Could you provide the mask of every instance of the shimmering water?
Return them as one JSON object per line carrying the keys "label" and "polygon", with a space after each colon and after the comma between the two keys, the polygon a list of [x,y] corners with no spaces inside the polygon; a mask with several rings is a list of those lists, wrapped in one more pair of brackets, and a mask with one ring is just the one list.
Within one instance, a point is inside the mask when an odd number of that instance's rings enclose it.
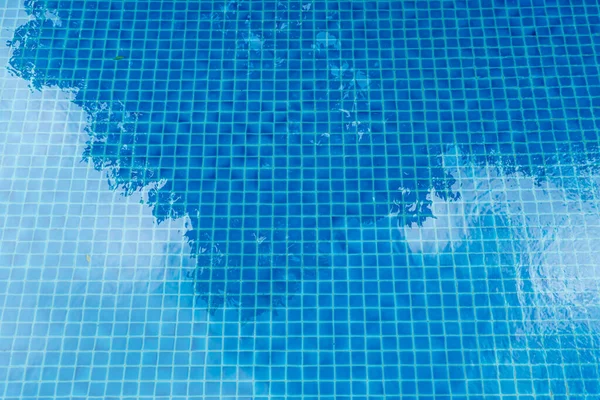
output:
{"label": "shimmering water", "polygon": [[8,44],[1,54],[0,157],[0,392],[7,398],[103,398],[535,399],[600,399],[600,270],[600,238],[598,148],[600,9],[596,1],[572,0],[544,1],[24,1],[2,0],[2,36]]}

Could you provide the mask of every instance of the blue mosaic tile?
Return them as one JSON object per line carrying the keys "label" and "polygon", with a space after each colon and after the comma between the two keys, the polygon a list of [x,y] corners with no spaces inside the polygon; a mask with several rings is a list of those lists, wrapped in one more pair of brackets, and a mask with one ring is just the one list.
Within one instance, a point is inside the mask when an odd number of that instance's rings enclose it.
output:
{"label": "blue mosaic tile", "polygon": [[600,5],[592,0],[363,1],[133,0],[90,1],[0,0],[4,68],[0,74],[0,355],[0,398],[261,399],[473,399],[600,399],[600,285],[600,254],[598,110],[599,98]]}

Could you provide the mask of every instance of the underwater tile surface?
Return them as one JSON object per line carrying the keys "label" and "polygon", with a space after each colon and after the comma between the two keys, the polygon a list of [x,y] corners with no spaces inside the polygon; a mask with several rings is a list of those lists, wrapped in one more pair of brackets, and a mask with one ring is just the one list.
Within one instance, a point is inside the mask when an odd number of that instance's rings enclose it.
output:
{"label": "underwater tile surface", "polygon": [[71,1],[0,0],[0,119],[0,398],[7,399],[403,399],[600,399],[600,214],[599,210],[600,6],[596,0],[350,1],[151,0]]}

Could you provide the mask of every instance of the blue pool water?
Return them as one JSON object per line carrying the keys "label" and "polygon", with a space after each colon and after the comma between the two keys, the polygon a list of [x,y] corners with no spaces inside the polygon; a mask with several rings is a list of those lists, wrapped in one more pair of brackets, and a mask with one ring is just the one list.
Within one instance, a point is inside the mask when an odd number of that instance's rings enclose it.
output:
{"label": "blue pool water", "polygon": [[0,83],[0,398],[352,399],[600,399],[600,129],[600,7],[596,0],[358,1],[153,0],[69,1],[0,0],[2,41]]}

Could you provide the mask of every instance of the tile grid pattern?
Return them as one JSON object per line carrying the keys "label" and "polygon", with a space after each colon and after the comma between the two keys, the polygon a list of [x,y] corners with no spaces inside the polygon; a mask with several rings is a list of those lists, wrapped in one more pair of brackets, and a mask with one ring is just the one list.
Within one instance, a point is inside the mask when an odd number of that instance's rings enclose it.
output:
{"label": "tile grid pattern", "polygon": [[[203,227],[211,262],[204,300],[198,301],[196,281],[178,278],[187,249],[182,246],[166,251],[160,227],[142,225],[142,208],[130,199],[89,198],[90,213],[76,218],[79,203],[101,190],[69,177],[78,153],[63,154],[65,129],[54,128],[53,116],[61,111],[51,102],[35,105],[42,95],[19,90],[19,100],[8,95],[0,124],[7,125],[4,148],[16,148],[11,140],[28,141],[20,107],[53,111],[36,118],[35,140],[56,139],[40,157],[27,158],[28,146],[19,146],[9,191],[2,191],[3,298],[1,343],[10,354],[1,368],[4,398],[150,398],[330,398],[475,399],[482,398],[591,399],[598,395],[598,369],[594,315],[582,318],[583,325],[548,334],[526,332],[527,313],[554,306],[557,326],[565,321],[564,304],[537,304],[542,296],[520,286],[508,270],[538,251],[537,234],[524,232],[525,238],[502,238],[503,231],[528,225],[526,218],[542,218],[541,204],[556,204],[543,193],[491,175],[457,178],[459,185],[488,185],[524,207],[505,218],[480,215],[466,245],[438,251],[411,251],[404,237],[399,239],[393,214],[402,209],[377,189],[378,182],[396,181],[401,172],[413,176],[398,182],[419,192],[421,179],[435,179],[426,151],[447,142],[465,144],[477,156],[482,142],[535,169],[562,144],[596,144],[591,129],[540,130],[547,135],[522,145],[510,135],[487,141],[482,132],[504,132],[512,121],[518,133],[520,126],[558,119],[596,124],[593,111],[597,86],[578,80],[580,69],[571,66],[550,89],[559,91],[544,108],[530,94],[541,87],[520,88],[519,74],[533,70],[536,58],[523,57],[526,47],[510,44],[501,57],[527,63],[503,71],[503,98],[519,104],[500,107],[483,96],[489,81],[469,74],[499,72],[482,64],[481,24],[494,21],[496,30],[508,29],[493,13],[505,3],[477,2],[461,3],[450,13],[448,2],[365,2],[364,9],[354,3],[289,3],[290,36],[285,78],[264,78],[276,74],[277,50],[266,34],[254,34],[278,22],[267,17],[280,3],[252,2],[248,33],[234,42],[259,69],[247,68],[238,50],[227,55],[227,29],[199,29],[198,35],[210,35],[206,74],[194,78],[206,91],[186,92],[187,79],[163,78],[177,61],[178,29],[156,28],[157,37],[172,35],[172,45],[142,58],[161,67],[135,79],[115,78],[109,91],[85,91],[91,96],[129,96],[136,84],[153,93],[155,100],[124,105],[154,108],[148,132],[171,123],[173,131],[147,139],[162,152],[156,168],[164,170],[168,181],[184,170],[188,175],[213,173],[222,179],[183,179],[186,206],[193,205],[196,185],[206,197],[199,209],[208,219]],[[27,212],[18,193],[39,196],[45,210],[35,214],[35,228],[43,230],[44,212],[65,224],[48,229],[44,250],[35,250],[23,223]],[[560,1],[558,7],[532,2],[530,7],[518,7],[524,15],[540,11],[579,16],[588,9],[587,20],[575,26],[591,31],[598,14],[594,3]],[[168,107],[196,107],[205,94],[208,108],[218,107],[193,122],[206,127],[203,135],[189,136]],[[433,28],[438,21],[460,26],[468,13],[473,23],[460,38],[444,36],[444,48],[426,47],[427,38],[441,33]],[[92,57],[89,74],[104,74],[118,50],[89,47]],[[578,160],[559,165],[559,179],[581,196],[585,189],[569,170],[581,167]],[[425,223],[417,232],[419,245],[444,243],[446,232]],[[220,144],[223,130],[236,128],[236,123],[253,133],[289,131],[264,143],[259,135],[237,135]],[[586,213],[558,207],[574,228],[580,220],[590,241],[594,238],[593,221],[581,220]],[[127,271],[148,264],[168,270],[148,279],[132,280]],[[254,268],[258,262],[300,271],[297,292],[279,270]],[[588,57],[595,56],[595,49],[581,36],[559,35]],[[545,66],[560,64],[571,48],[547,46]],[[32,186],[30,162],[44,163],[46,174],[39,190]],[[150,7],[193,11],[194,2],[150,2]],[[90,33],[111,36],[109,17],[98,18]],[[245,28],[243,13],[221,13],[233,26]],[[360,224],[331,226],[331,216],[343,219],[351,213]],[[338,14],[339,28],[316,29],[327,21],[328,13]],[[269,311],[239,325],[244,309]],[[289,298],[283,306],[271,303],[273,287]],[[286,174],[264,171],[261,162],[270,160]],[[147,243],[135,237],[137,224],[150,231]],[[116,234],[104,250],[99,239],[107,230]],[[32,322],[41,330],[24,340],[24,332]],[[232,224],[238,237],[219,238]],[[214,2],[210,19],[224,6],[240,6]],[[56,200],[42,198],[49,188],[56,188]],[[578,211],[586,208],[582,198],[570,203]],[[300,191],[303,185],[325,186],[323,190]],[[11,167],[11,153],[3,152],[3,166]],[[135,35],[149,46],[168,45]],[[85,181],[102,182],[85,168]],[[573,269],[558,276],[568,285]],[[385,49],[388,32],[390,45],[406,58]],[[198,139],[202,160],[192,157]],[[511,32],[488,40],[512,40]],[[376,220],[383,208],[393,218]],[[156,215],[170,215],[169,202]],[[227,96],[246,96],[246,101],[231,101]],[[60,238],[52,229],[69,227]],[[5,7],[5,16],[23,6]],[[217,167],[231,159],[233,169]],[[473,46],[472,58],[460,53]],[[580,141],[567,135],[591,135]],[[582,276],[579,260],[571,265]],[[27,293],[39,291],[37,303]],[[582,253],[593,260],[594,248]],[[199,277],[188,260],[191,277]],[[66,167],[52,171],[68,157]],[[571,295],[569,285],[558,294]],[[562,22],[548,29],[563,30]],[[281,186],[270,192],[263,185]],[[188,157],[173,156],[183,149]],[[300,201],[306,192],[314,198]],[[365,44],[378,39],[379,46]]]}

